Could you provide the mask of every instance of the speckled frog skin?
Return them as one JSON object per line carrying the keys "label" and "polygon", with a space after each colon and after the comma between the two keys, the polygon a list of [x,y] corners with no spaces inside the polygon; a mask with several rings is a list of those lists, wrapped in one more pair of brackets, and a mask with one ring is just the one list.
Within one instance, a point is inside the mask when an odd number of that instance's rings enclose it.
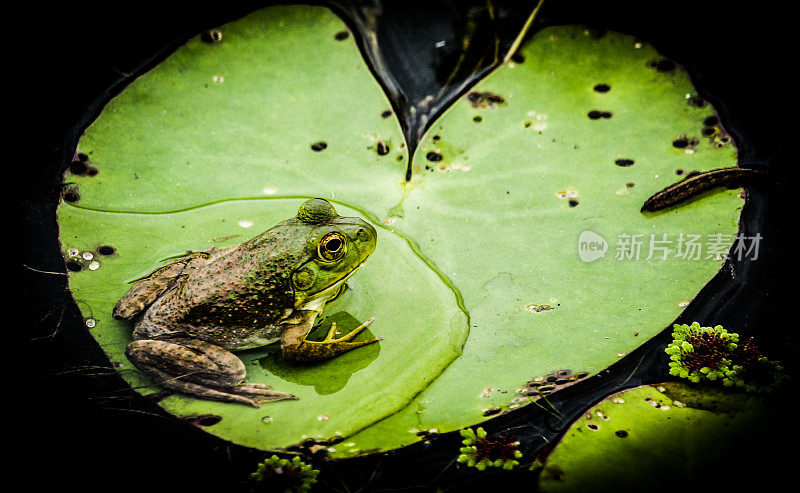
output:
{"label": "speckled frog skin", "polygon": [[134,321],[133,342],[126,348],[126,355],[137,368],[164,387],[201,398],[238,402],[257,407],[263,402],[297,398],[265,385],[245,382],[245,365],[231,351],[253,348],[280,341],[283,357],[291,361],[312,362],[328,359],[358,347],[376,342],[382,338],[353,342],[353,338],[371,323],[372,319],[337,339],[334,324],[323,341],[311,341],[306,339],[326,303],[338,295],[345,282],[376,248],[376,230],[362,219],[339,216],[332,205],[324,199],[311,199],[302,204],[296,217],[284,221],[248,241],[232,247],[189,253],[163,266],[137,282],[114,307],[114,318]]}

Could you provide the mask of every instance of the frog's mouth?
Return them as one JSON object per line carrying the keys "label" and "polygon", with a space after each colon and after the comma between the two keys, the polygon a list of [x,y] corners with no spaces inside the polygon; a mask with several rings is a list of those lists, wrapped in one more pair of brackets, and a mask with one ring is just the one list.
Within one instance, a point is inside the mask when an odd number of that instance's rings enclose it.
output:
{"label": "frog's mouth", "polygon": [[311,294],[307,299],[306,304],[316,301],[324,301],[326,302],[338,296],[344,284],[350,277],[354,275],[357,270],[363,266],[365,262],[362,262],[346,274],[339,280],[319,292]]}

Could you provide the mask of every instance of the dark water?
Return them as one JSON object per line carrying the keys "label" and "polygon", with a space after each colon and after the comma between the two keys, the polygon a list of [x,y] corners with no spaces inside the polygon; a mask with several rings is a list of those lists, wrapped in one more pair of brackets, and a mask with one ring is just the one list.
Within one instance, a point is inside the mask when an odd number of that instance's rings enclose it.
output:
{"label": "dark water", "polygon": [[[37,270],[22,267],[24,323],[8,329],[21,332],[21,362],[8,378],[13,387],[5,403],[20,415],[25,436],[15,444],[31,471],[48,470],[27,480],[45,487],[82,486],[88,489],[123,489],[123,485],[147,488],[184,483],[184,490],[238,489],[262,454],[220,441],[161,413],[154,404],[136,397],[112,371],[91,368],[108,364],[83,326],[81,316],[67,289],[54,216],[63,172],[81,128],[91,121],[102,103],[122,89],[126,82],[164,57],[188,37],[257,9],[264,3],[239,2],[235,5],[179,6],[145,1],[116,10],[64,5],[20,20],[26,35],[41,41],[30,51],[31,68],[12,76],[32,92],[25,96],[27,118],[17,123],[34,141],[6,159],[25,174],[19,191],[23,214],[21,263]],[[678,321],[733,326],[742,336],[755,335],[772,358],[784,361],[790,372],[797,359],[798,339],[792,325],[785,323],[791,290],[777,288],[792,264],[787,227],[790,200],[788,148],[794,139],[787,102],[795,98],[790,78],[788,14],[775,7],[749,5],[745,11],[706,2],[585,2],[548,0],[535,27],[563,23],[584,23],[598,30],[609,29],[635,34],[689,70],[702,97],[718,107],[722,123],[737,141],[741,161],[768,170],[770,179],[750,187],[740,226],[747,237],[759,232],[764,236],[759,261],[728,264],[697,297]],[[382,82],[412,148],[432,120],[504,55],[530,8],[529,2],[493,2],[491,16],[486,1],[377,2],[340,0],[334,6],[347,17],[374,72]],[[497,488],[535,480],[524,472],[497,474],[459,473],[450,465],[461,437],[452,434],[386,454],[324,464],[320,491],[430,490],[434,485],[466,491],[470,485]],[[567,419],[562,421],[532,405],[484,423],[489,433],[516,429],[526,458],[544,450],[570,422],[595,401],[619,389],[667,380],[664,346],[670,339],[667,331],[615,364],[608,372],[552,395],[550,401]],[[764,484],[788,472],[781,463],[757,478]],[[464,52],[459,48],[465,34],[472,40]],[[366,33],[377,33],[378,43],[368,43]]]}

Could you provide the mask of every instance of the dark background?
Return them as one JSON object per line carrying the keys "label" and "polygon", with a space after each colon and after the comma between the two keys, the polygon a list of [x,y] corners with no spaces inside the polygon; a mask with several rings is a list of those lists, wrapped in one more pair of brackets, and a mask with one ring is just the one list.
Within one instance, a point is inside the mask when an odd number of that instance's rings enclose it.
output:
{"label": "dark background", "polygon": [[[175,46],[191,35],[238,17],[263,5],[255,2],[216,2],[205,5],[146,1],[133,3],[31,5],[21,14],[11,15],[6,49],[22,54],[21,63],[12,62],[6,82],[12,84],[6,98],[23,107],[13,123],[22,138],[14,143],[22,147],[6,154],[11,170],[20,174],[17,203],[21,205],[22,248],[9,247],[21,262],[22,289],[11,292],[23,294],[21,307],[14,296],[10,313],[22,314],[22,321],[7,328],[22,337],[8,349],[12,356],[5,403],[13,418],[6,420],[19,466],[12,466],[12,474],[23,479],[26,489],[40,491],[71,486],[90,491],[144,489],[159,491],[180,485],[182,491],[239,490],[242,480],[262,455],[225,444],[188,425],[160,414],[155,406],[128,393],[112,373],[73,369],[102,362],[102,355],[82,328],[81,318],[67,290],[55,219],[62,171],[73,151],[69,147],[91,107],[112,87],[166,47]],[[719,108],[724,126],[735,135],[742,161],[769,164],[769,181],[759,189],[762,212],[753,223],[766,232],[764,260],[734,298],[729,316],[746,319],[749,329],[758,333],[771,356],[791,362],[797,355],[797,338],[785,322],[791,288],[779,286],[789,275],[787,218],[789,173],[788,144],[797,139],[792,122],[796,87],[792,70],[797,64],[791,13],[769,2],[747,3],[745,8],[721,2],[656,1],[619,1],[597,2],[547,0],[541,18],[549,22],[584,23],[637,35],[689,70],[701,94]],[[402,26],[417,25],[423,42],[426,22],[458,12],[458,2],[392,2],[396,24],[389,18],[383,28],[402,32]],[[790,474],[777,463],[773,469],[749,471],[765,481]],[[367,481],[345,470],[341,478],[353,490]],[[752,463],[760,451],[750,449],[740,460]],[[376,464],[361,460],[367,478]],[[416,481],[405,484],[427,484],[423,470]],[[767,448],[777,446],[773,437],[764,437]],[[505,2],[515,8],[523,2]],[[442,458],[433,454],[430,463]]]}

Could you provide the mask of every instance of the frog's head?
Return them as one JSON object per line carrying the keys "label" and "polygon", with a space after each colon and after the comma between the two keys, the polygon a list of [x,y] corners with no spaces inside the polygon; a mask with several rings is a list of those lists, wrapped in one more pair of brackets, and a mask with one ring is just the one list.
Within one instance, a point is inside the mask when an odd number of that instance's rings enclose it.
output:
{"label": "frog's head", "polygon": [[308,227],[305,242],[305,262],[295,270],[291,279],[295,294],[295,307],[300,308],[316,302],[323,303],[336,295],[344,282],[363,264],[376,247],[377,233],[372,226],[360,218],[339,216],[333,206],[324,199],[317,198],[308,200],[302,204],[294,221]]}

